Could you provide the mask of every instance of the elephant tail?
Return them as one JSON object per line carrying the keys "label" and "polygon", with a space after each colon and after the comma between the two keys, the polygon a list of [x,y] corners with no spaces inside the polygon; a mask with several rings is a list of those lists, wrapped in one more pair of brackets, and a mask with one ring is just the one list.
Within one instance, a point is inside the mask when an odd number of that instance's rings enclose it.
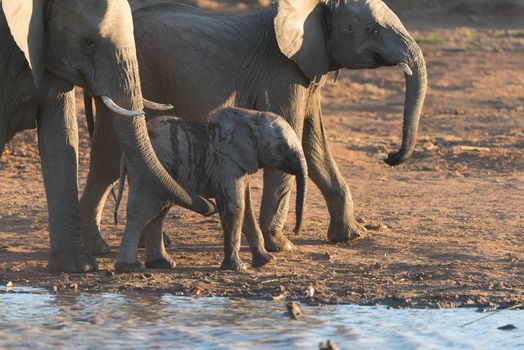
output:
{"label": "elephant tail", "polygon": [[118,211],[121,201],[124,189],[127,170],[127,163],[125,155],[123,152],[121,157],[120,164],[120,169],[119,184],[118,191],[117,195],[115,199],[114,220],[115,227],[118,223]]}

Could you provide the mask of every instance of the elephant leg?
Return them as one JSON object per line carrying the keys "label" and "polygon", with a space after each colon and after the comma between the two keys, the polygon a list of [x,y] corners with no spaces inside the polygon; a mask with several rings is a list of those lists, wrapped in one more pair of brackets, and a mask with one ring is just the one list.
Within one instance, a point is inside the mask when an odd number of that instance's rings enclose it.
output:
{"label": "elephant leg", "polygon": [[48,268],[52,272],[63,272],[76,273],[97,270],[96,260],[88,254],[82,241],[81,224],[79,209],[77,176],[78,168],[78,127],[75,112],[75,96],[73,86],[49,74],[43,80],[47,83],[40,90],[46,92],[42,98],[43,104],[38,119],[38,142],[49,214],[49,224],[51,251]]}
{"label": "elephant leg", "polygon": [[[263,233],[266,250],[270,252],[288,251],[293,249],[294,245],[286,236],[283,232],[288,213],[289,201],[291,192],[294,182],[294,177],[278,170],[266,169],[264,171],[264,182],[260,213],[259,215],[260,227]],[[301,139],[302,135],[303,122],[306,111],[308,90],[294,86],[288,90],[279,91],[279,95],[272,95],[268,96],[269,100],[261,99],[261,101],[257,101],[255,108],[262,111],[267,110],[283,116],[296,132],[297,136]]]}
{"label": "elephant leg", "polygon": [[126,217],[126,225],[125,230],[116,260],[115,269],[122,272],[131,272],[140,270],[141,266],[137,259],[137,254],[138,246],[141,235],[145,234],[148,226],[151,222],[158,218],[162,211],[160,207],[160,199],[151,198],[148,194],[148,189],[142,186],[143,184],[134,181],[141,181],[129,172],[129,194]]}
{"label": "elephant leg", "polygon": [[146,255],[146,259],[145,266],[148,268],[171,269],[175,268],[176,265],[174,261],[166,251],[164,243],[164,235],[162,231],[163,223],[166,215],[169,210],[167,207],[155,218],[148,224],[144,232],[143,237],[145,237]]}
{"label": "elephant leg", "polygon": [[289,204],[289,197],[294,181],[294,177],[277,170],[264,169],[264,185],[263,192],[260,215],[260,223],[264,237],[266,250],[271,252],[286,251],[292,250],[294,247],[291,241],[285,235],[283,231],[287,216]]}
{"label": "elephant leg", "polygon": [[[163,232],[163,243],[165,248],[170,248],[172,242],[170,238],[167,234],[168,233]],[[146,246],[146,235],[142,235],[139,242],[139,248],[145,248]]]}
{"label": "elephant leg", "polygon": [[104,205],[112,187],[119,177],[119,167],[121,152],[112,124],[110,115],[106,115],[108,109],[97,106],[97,113],[90,157],[90,167],[86,185],[80,200],[80,210],[82,218],[82,229],[85,246],[91,254],[96,255],[106,254],[110,251],[109,247],[101,235],[100,226]]}
{"label": "elephant leg", "polygon": [[320,107],[318,107],[318,112],[312,116],[308,117],[305,121],[302,140],[305,155],[307,160],[309,176],[322,193],[326,201],[330,216],[330,222],[328,232],[328,239],[332,242],[341,242],[359,239],[365,235],[366,230],[355,221],[353,203],[349,189],[340,172],[329,149],[328,143],[322,122],[320,111]]}
{"label": "elephant leg", "polygon": [[246,190],[245,199],[245,205],[243,226],[242,230],[249,244],[252,256],[252,267],[260,267],[275,259],[273,256],[266,251],[264,244],[264,238],[256,220],[254,209],[252,204],[249,185]]}
{"label": "elephant leg", "polygon": [[241,235],[244,217],[245,201],[245,195],[247,183],[247,177],[240,179],[230,179],[221,181],[220,188],[217,192],[216,200],[220,212],[220,216],[224,237],[224,257],[220,268],[223,270],[242,270],[246,268],[239,255],[241,240]]}

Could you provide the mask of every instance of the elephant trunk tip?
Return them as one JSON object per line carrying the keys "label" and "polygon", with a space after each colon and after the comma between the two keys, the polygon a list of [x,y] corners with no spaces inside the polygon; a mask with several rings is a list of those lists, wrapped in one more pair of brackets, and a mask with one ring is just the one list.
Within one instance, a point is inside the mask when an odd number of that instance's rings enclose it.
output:
{"label": "elephant trunk tip", "polygon": [[307,190],[307,165],[304,157],[301,157],[300,162],[295,172],[297,189],[296,196],[296,220],[295,224],[294,233],[298,235],[300,232],[302,225],[304,213],[305,202]]}
{"label": "elephant trunk tip", "polygon": [[414,152],[413,150],[409,151],[404,151],[400,150],[399,152],[389,153],[387,158],[383,160],[385,163],[391,166],[396,166],[401,164],[410,158]]}

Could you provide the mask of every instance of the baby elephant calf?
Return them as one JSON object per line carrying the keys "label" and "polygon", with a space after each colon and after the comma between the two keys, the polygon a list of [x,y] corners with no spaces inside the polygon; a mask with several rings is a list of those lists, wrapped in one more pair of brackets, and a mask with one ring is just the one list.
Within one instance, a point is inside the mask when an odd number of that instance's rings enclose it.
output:
{"label": "baby elephant calf", "polygon": [[[235,108],[223,108],[213,114],[209,124],[193,123],[173,117],[160,117],[147,122],[152,145],[161,163],[177,182],[206,198],[216,197],[224,236],[224,257],[220,269],[239,270],[245,268],[239,256],[241,238],[239,233],[244,233],[249,243],[254,267],[262,266],[272,259],[265,249],[263,237],[256,220],[250,197],[249,176],[260,168],[277,169],[296,176],[297,184],[295,233],[300,230],[306,192],[307,166],[301,145],[296,134],[283,118],[268,112],[260,112]],[[138,271],[141,266],[137,259],[137,250],[141,234],[146,238],[146,268],[172,268],[176,265],[164,249],[162,230],[163,221],[168,211],[173,204],[167,201],[128,164],[123,156],[117,207],[120,202],[127,170],[129,186],[129,194],[127,208],[127,223],[115,266],[118,271]]]}

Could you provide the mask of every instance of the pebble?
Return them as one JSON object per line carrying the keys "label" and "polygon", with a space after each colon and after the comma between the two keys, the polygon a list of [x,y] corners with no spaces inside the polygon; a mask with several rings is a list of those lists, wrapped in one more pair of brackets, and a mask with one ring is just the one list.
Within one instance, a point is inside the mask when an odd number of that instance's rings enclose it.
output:
{"label": "pebble", "polygon": [[511,324],[506,324],[508,325],[505,325],[497,328],[500,330],[513,330],[517,328],[516,326],[515,328],[515,326]]}
{"label": "pebble", "polygon": [[282,294],[277,295],[279,296],[273,296],[272,299],[274,301],[280,301],[285,300],[286,296],[286,295],[282,293]]}
{"label": "pebble", "polygon": [[8,281],[6,285],[6,288],[9,289],[13,289],[14,286],[12,281]]}
{"label": "pebble", "polygon": [[305,296],[309,298],[312,298],[313,297],[315,293],[315,289],[311,286],[310,285],[306,291]]}
{"label": "pebble", "polygon": [[195,288],[192,292],[192,296],[195,297],[200,297],[202,293],[202,290],[201,289],[197,287],[198,288]]}
{"label": "pebble", "polygon": [[302,315],[301,310],[298,304],[294,302],[290,302],[288,303],[287,304],[288,316],[292,319],[297,320]]}
{"label": "pebble", "polygon": [[365,225],[365,227],[366,229],[376,231],[380,231],[387,230],[388,228],[387,226],[381,223],[377,224],[369,224]]}
{"label": "pebble", "polygon": [[320,344],[319,345],[319,350],[340,350],[340,349],[335,343],[328,340],[325,346],[322,341]]}

